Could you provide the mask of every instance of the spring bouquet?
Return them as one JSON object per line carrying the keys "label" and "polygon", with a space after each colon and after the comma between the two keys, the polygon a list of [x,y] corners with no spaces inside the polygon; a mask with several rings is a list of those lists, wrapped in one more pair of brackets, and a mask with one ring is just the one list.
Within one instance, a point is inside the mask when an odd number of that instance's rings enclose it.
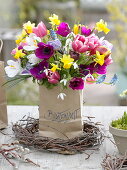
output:
{"label": "spring bouquet", "polygon": [[[23,25],[23,29],[21,35],[19,35],[16,41],[17,47],[13,49],[11,53],[15,60],[15,61],[10,60],[6,63],[9,65],[4,68],[7,74],[11,79],[7,82],[19,82],[28,78],[32,77],[33,82],[37,82],[40,86],[40,93],[41,97],[40,112],[44,112],[42,116],[40,116],[40,122],[43,118],[43,126],[45,125],[47,131],[48,131],[46,125],[54,128],[51,129],[58,129],[62,125],[57,126],[61,122],[69,122],[70,119],[71,122],[68,127],[64,124],[61,134],[65,134],[72,132],[72,129],[75,129],[74,131],[80,131],[81,126],[76,129],[78,123],[81,122],[80,105],[81,99],[78,91],[84,90],[85,83],[98,83],[114,84],[118,78],[115,74],[109,83],[104,82],[106,77],[107,68],[113,61],[111,57],[112,44],[103,38],[105,37],[100,38],[96,34],[103,31],[106,35],[110,30],[107,26],[107,23],[102,20],[96,23],[93,28],[85,26],[81,24],[74,24],[73,28],[71,29],[68,23],[60,21],[57,15],[53,14],[49,19],[51,25],[51,29],[47,29],[44,23],[40,22],[37,26],[29,21]],[[47,124],[44,123],[44,119],[46,119]],[[57,98],[61,99],[63,100],[57,100]],[[50,123],[47,121],[48,119]],[[42,129],[44,130],[44,126]],[[40,125],[41,128],[41,122]]]}

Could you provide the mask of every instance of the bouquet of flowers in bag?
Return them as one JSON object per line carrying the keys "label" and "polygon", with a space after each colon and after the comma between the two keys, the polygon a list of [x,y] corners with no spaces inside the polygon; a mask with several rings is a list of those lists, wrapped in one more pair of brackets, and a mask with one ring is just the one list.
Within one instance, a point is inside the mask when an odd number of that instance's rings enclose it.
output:
{"label": "bouquet of flowers in bag", "polygon": [[106,34],[111,30],[107,27],[107,23],[101,20],[94,25],[96,26],[92,28],[79,24],[74,24],[73,29],[70,28],[68,23],[60,21],[57,15],[53,14],[49,19],[51,26],[52,27],[48,30],[43,22],[40,22],[37,26],[29,21],[23,25],[22,33],[18,36],[16,41],[17,47],[10,52],[16,61],[8,60],[7,64],[9,65],[4,68],[7,74],[11,79],[7,82],[12,82],[14,81],[19,82],[32,76],[34,82],[36,82],[40,85],[44,85],[48,88],[53,88],[54,86],[61,85],[63,89],[66,88],[70,88],[74,90],[83,90],[85,83],[99,83],[114,84],[117,79],[116,73],[109,83],[104,82],[106,77],[107,68],[113,61],[111,57],[112,44],[110,43],[102,37],[100,38],[97,34],[102,31]]}

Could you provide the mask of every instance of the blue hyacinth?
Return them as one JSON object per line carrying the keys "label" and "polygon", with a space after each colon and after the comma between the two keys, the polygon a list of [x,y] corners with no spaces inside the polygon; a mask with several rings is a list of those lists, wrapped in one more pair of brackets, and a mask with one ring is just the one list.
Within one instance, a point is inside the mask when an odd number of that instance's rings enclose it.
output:
{"label": "blue hyacinth", "polygon": [[118,77],[115,73],[114,75],[110,82],[109,83],[109,84],[114,85],[115,85],[118,80]]}
{"label": "blue hyacinth", "polygon": [[100,83],[104,82],[104,81],[106,77],[106,75],[103,75],[97,79],[96,84],[100,84]]}
{"label": "blue hyacinth", "polygon": [[57,39],[57,35],[55,31],[50,29],[50,35],[53,40]]}

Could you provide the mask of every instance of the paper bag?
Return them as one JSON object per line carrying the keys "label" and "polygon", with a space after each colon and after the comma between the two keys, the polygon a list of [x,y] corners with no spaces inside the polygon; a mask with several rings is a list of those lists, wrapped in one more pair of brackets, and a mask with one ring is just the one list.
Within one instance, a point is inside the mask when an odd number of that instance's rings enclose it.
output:
{"label": "paper bag", "polygon": [[81,113],[82,109],[83,101],[82,91],[74,90],[73,90],[69,88],[65,90],[61,91],[66,94],[66,97],[62,100],[57,98],[60,92],[60,88],[59,86],[55,87],[52,89],[47,89],[46,87],[42,86],[40,86],[40,97],[39,116],[39,126],[40,134],[43,136],[55,138],[59,138],[63,139],[72,138],[78,136],[82,134],[82,128]]}
{"label": "paper bag", "polygon": [[4,68],[4,64],[1,60],[0,62],[0,129],[2,129],[6,127],[7,125],[7,105],[5,93],[5,88],[2,86],[5,82],[5,75]]}

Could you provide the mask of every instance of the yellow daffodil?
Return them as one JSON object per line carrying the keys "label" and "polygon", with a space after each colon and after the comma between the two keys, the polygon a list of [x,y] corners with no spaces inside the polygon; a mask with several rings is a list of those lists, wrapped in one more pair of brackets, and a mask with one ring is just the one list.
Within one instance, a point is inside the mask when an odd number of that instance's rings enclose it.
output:
{"label": "yellow daffodil", "polygon": [[60,70],[60,67],[59,69],[58,65],[52,63],[51,66],[52,64],[52,68],[50,70],[53,72],[57,71],[55,70]]}
{"label": "yellow daffodil", "polygon": [[20,44],[20,42],[25,42],[25,38],[27,34],[25,30],[23,29],[21,34],[17,36],[17,40],[16,41],[15,40],[16,44]]}
{"label": "yellow daffodil", "polygon": [[32,23],[29,21],[23,25],[23,27],[28,34],[29,32],[29,34],[33,32],[33,28],[35,27],[35,23]]}
{"label": "yellow daffodil", "polygon": [[103,31],[106,35],[110,30],[111,29],[107,28],[107,22],[103,22],[105,21],[101,19],[100,21],[96,23],[96,25],[95,29],[99,31],[97,32],[102,32]]}
{"label": "yellow daffodil", "polygon": [[19,35],[17,36],[17,40],[15,40],[16,44],[20,44],[21,40],[22,42],[22,37],[23,36]]}
{"label": "yellow daffodil", "polygon": [[80,30],[81,24],[74,24],[73,31],[76,36],[78,34]]}
{"label": "yellow daffodil", "polygon": [[64,63],[63,68],[68,69],[70,68],[73,63],[74,59],[69,56],[71,55],[68,55],[64,54],[62,60],[61,58],[61,62],[63,62]]}
{"label": "yellow daffodil", "polygon": [[52,22],[49,22],[53,25],[59,25],[60,24],[60,20],[59,20],[57,15],[53,14],[53,16],[52,14],[50,18],[49,16],[49,20]]}
{"label": "yellow daffodil", "polygon": [[14,56],[15,59],[18,59],[24,57],[26,54],[23,53],[22,50],[18,50],[16,47],[15,51],[16,49],[16,52]]}
{"label": "yellow daffodil", "polygon": [[105,55],[101,55],[98,50],[97,52],[96,50],[96,59],[95,57],[94,61],[102,66],[104,63],[104,61]]}

